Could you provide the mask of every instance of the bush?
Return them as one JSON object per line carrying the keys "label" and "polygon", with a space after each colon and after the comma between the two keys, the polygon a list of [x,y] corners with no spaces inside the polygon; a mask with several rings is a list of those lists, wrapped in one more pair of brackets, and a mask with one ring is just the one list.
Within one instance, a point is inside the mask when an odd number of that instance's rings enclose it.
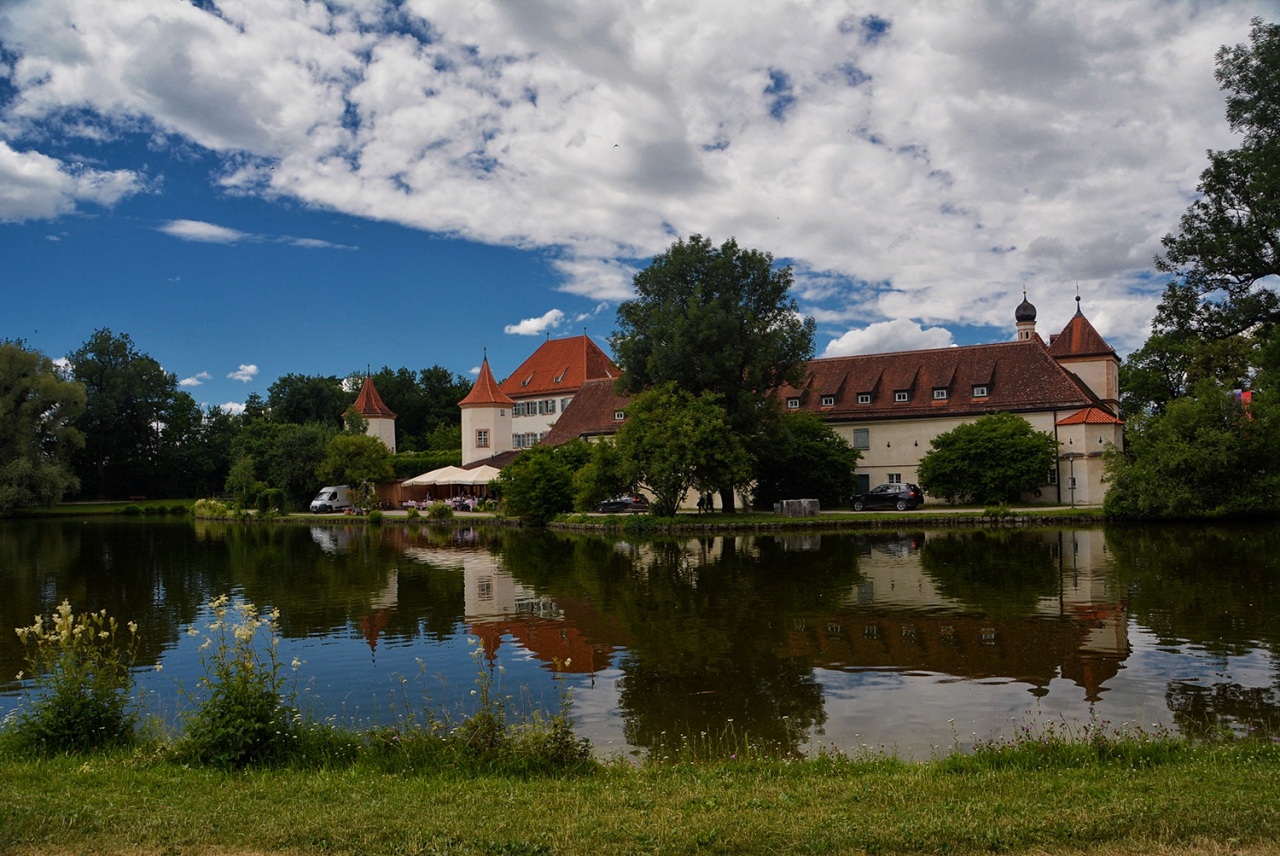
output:
{"label": "bush", "polygon": [[216,499],[199,499],[194,504],[192,512],[196,517],[221,518],[226,518],[234,516],[234,511],[228,504]]}
{"label": "bush", "polygon": [[35,692],[23,700],[10,725],[19,744],[50,752],[72,752],[128,744],[133,738],[138,712],[131,694],[133,679],[131,669],[135,662],[138,643],[135,622],[128,623],[128,642],[118,640],[119,624],[104,611],[74,615],[68,600],[64,600],[48,623],[39,615],[32,625],[16,629],[25,649],[25,661],[32,674]]}
{"label": "bush", "polygon": [[407,519],[417,519],[421,517],[421,515],[417,508],[412,506],[407,509],[406,515]]}
{"label": "bush", "polygon": [[143,513],[142,508],[136,504],[130,504],[121,509],[121,513],[128,516],[137,516]]}
{"label": "bush", "polygon": [[1021,416],[1008,413],[997,413],[979,417],[975,422],[965,423],[930,440],[932,448],[921,459],[917,470],[919,484],[928,494],[949,502],[995,504],[1017,502],[1025,494],[1039,496],[1047,480],[1047,473],[1057,462],[1058,444],[1052,435],[1035,429]]}
{"label": "bush", "polygon": [[374,508],[373,510],[369,511],[367,516],[368,520],[371,524],[378,525],[382,523],[384,515],[382,511]]}
{"label": "bush", "polygon": [[[193,625],[187,634],[205,637],[199,649],[203,674],[192,693],[182,692],[193,708],[180,715],[186,729],[176,748],[178,757],[220,767],[240,767],[274,757],[293,732],[295,712],[281,694],[286,681],[278,655],[277,610],[263,617],[252,603],[243,602],[233,605],[225,594],[208,603],[214,617],[203,633]],[[301,662],[294,660],[292,669],[296,670]]]}
{"label": "bush", "polygon": [[428,507],[426,517],[433,520],[440,520],[451,519],[455,516],[452,508],[444,502],[437,501],[433,503]]}

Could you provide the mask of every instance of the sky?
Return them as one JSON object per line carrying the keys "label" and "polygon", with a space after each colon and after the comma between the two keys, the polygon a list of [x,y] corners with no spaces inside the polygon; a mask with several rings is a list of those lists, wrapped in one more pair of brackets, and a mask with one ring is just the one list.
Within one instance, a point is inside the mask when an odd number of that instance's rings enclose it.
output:
{"label": "sky", "polygon": [[1280,0],[1037,2],[642,0],[401,0],[0,0],[0,339],[19,339],[55,358],[66,357],[100,328],[128,334],[202,404],[235,409],[284,374],[343,375],[378,367],[442,367],[472,377],[485,354],[501,379],[548,337],[588,334],[604,348],[636,271],[678,238],[696,234],[768,252],[793,269],[798,308],[816,319],[819,357],[1010,340],[1023,288],[1037,309],[1041,336],[1060,330],[1077,306],[1121,355],[1141,345],[1167,279],[1153,268],[1161,241],[1193,199],[1208,150],[1235,147],[1213,71],[1220,46],[1247,42],[1251,17],[1280,20]]}

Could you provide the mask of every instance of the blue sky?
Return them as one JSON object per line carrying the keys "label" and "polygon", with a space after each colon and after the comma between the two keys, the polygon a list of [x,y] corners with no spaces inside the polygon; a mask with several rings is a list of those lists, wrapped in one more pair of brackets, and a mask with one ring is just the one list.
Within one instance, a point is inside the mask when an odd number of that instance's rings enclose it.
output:
{"label": "blue sky", "polygon": [[485,349],[501,377],[546,337],[589,333],[604,345],[635,269],[678,236],[695,232],[772,252],[795,266],[797,301],[819,321],[819,354],[859,353],[1007,339],[1024,285],[1040,310],[1041,334],[1057,331],[1073,311],[1077,286],[1092,322],[1123,353],[1142,343],[1163,282],[1150,261],[1192,197],[1206,149],[1234,146],[1213,76],[1215,50],[1247,39],[1250,17],[1278,18],[1276,2],[776,3],[698,2],[517,2],[184,0],[11,0],[0,5],[0,337],[22,338],[55,358],[71,352],[100,326],[129,334],[206,405],[237,404],[284,373],[345,374],[368,365],[474,371]]}

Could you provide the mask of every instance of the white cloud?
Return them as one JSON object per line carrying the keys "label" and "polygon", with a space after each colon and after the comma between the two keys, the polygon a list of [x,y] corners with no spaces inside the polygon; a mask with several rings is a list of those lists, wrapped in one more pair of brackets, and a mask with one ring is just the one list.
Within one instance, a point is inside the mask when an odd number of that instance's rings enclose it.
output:
{"label": "white cloud", "polygon": [[169,221],[162,226],[158,230],[176,238],[189,241],[230,244],[249,239],[254,239],[252,235],[233,229],[206,222],[182,219]]}
{"label": "white cloud", "polygon": [[195,375],[183,379],[179,381],[179,386],[184,387],[196,387],[202,385],[204,381],[211,380],[212,376],[207,372],[201,371]]}
{"label": "white cloud", "polygon": [[62,240],[60,236],[51,234],[45,236],[48,241],[54,242],[58,242]]}
{"label": "white cloud", "polygon": [[[1121,349],[1146,335],[1129,313],[1136,301],[1149,308],[1142,276],[1192,196],[1206,149],[1234,146],[1213,75],[1216,49],[1246,40],[1251,16],[1275,17],[1266,0],[1203,4],[1132,0],[1103,3],[896,2],[882,9],[854,0],[822,4],[754,3],[746,16],[736,0],[625,2],[351,2],[220,0],[217,15],[186,2],[45,0],[6,8],[0,39],[15,58],[9,79],[17,92],[0,115],[0,131],[40,138],[104,138],[138,126],[224,156],[219,181],[226,191],[283,199],[480,241],[549,252],[566,292],[596,301],[627,300],[634,265],[692,231],[768,250],[795,263],[803,308],[838,324],[897,319],[1008,327],[1024,283],[1038,296],[1046,328],[1066,322],[1078,280],[1098,329]],[[0,201],[0,217],[52,216],[75,205],[65,168],[42,155],[0,150],[42,176],[35,202]],[[887,23],[877,35],[856,24],[874,12]],[[113,187],[127,193],[133,173],[121,171]]]}
{"label": "white cloud", "polygon": [[481,370],[481,366],[476,366],[468,370],[468,374],[474,375],[478,375]]}
{"label": "white cloud", "polygon": [[239,415],[244,413],[246,404],[238,402],[227,402],[219,405],[219,409],[231,415]]}
{"label": "white cloud", "polygon": [[540,317],[536,318],[525,319],[514,325],[507,325],[503,328],[505,333],[519,335],[537,335],[560,326],[565,316],[564,312],[558,309],[552,309]]}
{"label": "white cloud", "polygon": [[253,379],[258,373],[259,369],[256,365],[250,364],[240,364],[239,369],[226,375],[230,379],[241,381],[247,383]]}
{"label": "white cloud", "polygon": [[953,344],[953,335],[947,330],[940,327],[925,328],[909,319],[895,319],[890,321],[873,323],[864,328],[851,330],[829,342],[820,356],[826,357],[847,356],[919,349],[944,348]]}
{"label": "white cloud", "polygon": [[[75,212],[79,202],[91,202],[108,207],[143,189],[143,182],[137,174],[128,170],[106,171],[95,170],[75,161],[70,164],[34,151],[19,152],[0,139],[0,222],[21,222],[32,219],[48,219]],[[57,236],[47,236],[51,240],[58,240]]]}
{"label": "white cloud", "polygon": [[354,251],[359,247],[341,244],[318,239],[304,238],[285,238],[285,242],[291,245],[304,248],[325,249],[338,249]]}

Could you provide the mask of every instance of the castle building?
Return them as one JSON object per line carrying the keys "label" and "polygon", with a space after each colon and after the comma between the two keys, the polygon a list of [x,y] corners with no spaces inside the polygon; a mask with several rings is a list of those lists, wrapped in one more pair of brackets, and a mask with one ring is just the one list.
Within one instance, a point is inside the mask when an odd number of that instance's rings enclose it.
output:
{"label": "castle building", "polygon": [[586,335],[546,341],[510,375],[500,383],[495,380],[486,357],[482,363],[480,374],[470,393],[459,403],[462,413],[462,462],[464,467],[503,456],[496,463],[501,465],[508,453],[531,447],[547,436],[584,384],[593,381],[611,383],[620,372],[602,349]]}
{"label": "castle building", "polygon": [[397,415],[386,406],[377,391],[371,377],[367,375],[356,400],[344,415],[357,414],[367,422],[366,434],[382,441],[392,454],[396,454],[396,443],[395,420]]}
{"label": "castle building", "polygon": [[[936,436],[988,413],[1009,412],[1024,417],[1035,429],[1055,436],[1059,446],[1058,464],[1047,472],[1039,497],[1027,496],[1026,502],[1101,504],[1104,495],[1103,454],[1108,447],[1123,448],[1123,422],[1119,418],[1118,356],[1078,309],[1061,333],[1051,336],[1047,346],[1036,330],[1036,308],[1025,298],[1015,311],[1015,340],[998,343],[811,360],[799,387],[784,386],[774,392],[785,410],[814,412],[863,454],[857,472],[859,493],[885,482],[916,482],[918,463]],[[614,434],[625,419],[629,398],[614,395],[612,379],[586,380],[543,442],[558,443],[575,436],[594,441]]]}

